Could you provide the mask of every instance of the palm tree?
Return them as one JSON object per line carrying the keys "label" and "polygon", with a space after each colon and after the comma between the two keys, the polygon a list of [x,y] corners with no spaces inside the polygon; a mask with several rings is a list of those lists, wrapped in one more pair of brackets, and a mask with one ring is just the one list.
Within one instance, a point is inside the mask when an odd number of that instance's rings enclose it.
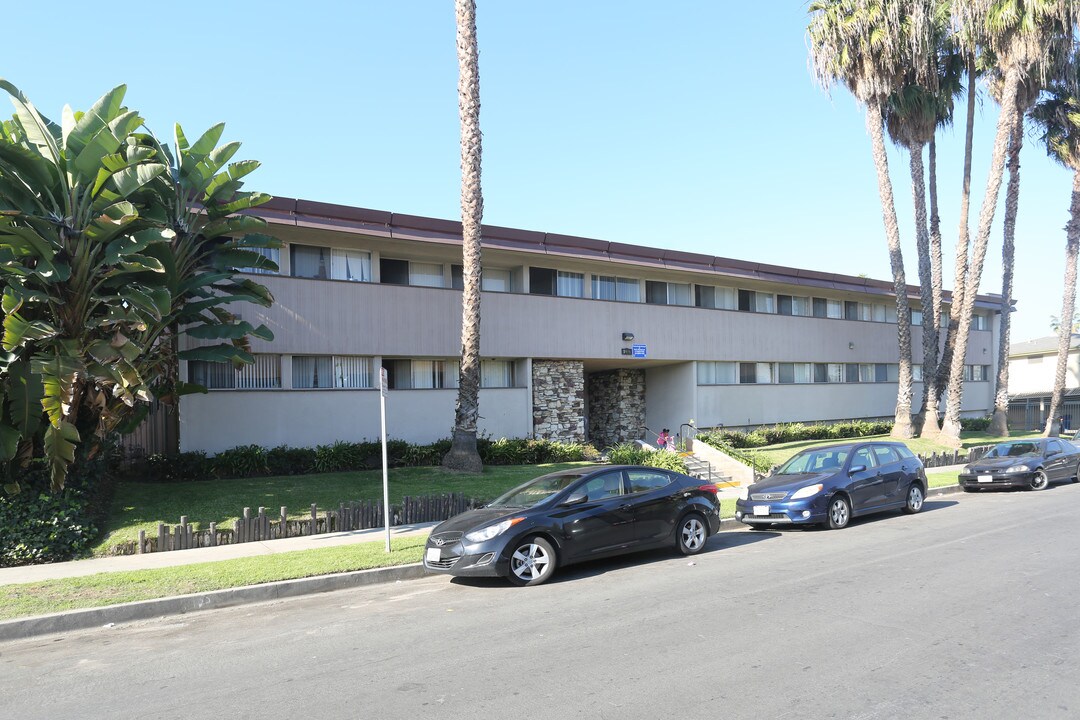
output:
{"label": "palm tree", "polygon": [[455,0],[459,72],[459,109],[461,132],[463,259],[462,342],[459,377],[459,385],[451,449],[443,459],[442,466],[446,469],[469,472],[482,472],[483,466],[477,448],[477,433],[480,373],[481,229],[483,210],[483,198],[481,186],[481,151],[479,74],[475,0]]}
{"label": "palm tree", "polygon": [[[924,357],[923,372],[924,394],[919,420],[919,434],[925,437],[934,436],[940,432],[938,412],[941,398],[941,323],[943,312],[943,271],[942,240],[937,187],[936,128],[928,143],[929,197],[929,239],[932,312],[928,316],[924,306],[923,329],[925,334],[927,322],[933,322],[935,341],[932,350],[932,357]],[[943,38],[939,53],[937,129],[952,124],[954,99],[963,89],[962,82],[966,67],[966,60],[954,37]],[[969,93],[969,117],[967,150],[970,154],[973,125],[974,95]],[[970,156],[965,164],[970,178]]]}
{"label": "palm tree", "polygon": [[1075,15],[1071,1],[1053,0],[976,0],[968,5],[974,6],[978,25],[983,32],[986,46],[998,60],[998,69],[1002,76],[1001,106],[986,189],[976,234],[972,247],[949,370],[946,409],[942,432],[942,438],[954,445],[959,445],[961,404],[965,362],[975,298],[978,289],[1003,176],[1008,144],[1017,123],[1017,102],[1021,81],[1029,70],[1040,76],[1049,71],[1054,57],[1060,56],[1059,46],[1071,40],[1071,28]]}
{"label": "palm tree", "polygon": [[[964,2],[953,4],[952,17],[955,28],[954,38],[966,68],[967,83],[966,102],[965,147],[959,222],[954,269],[954,281],[950,305],[949,322],[945,332],[945,341],[935,379],[936,399],[933,403],[935,408],[940,407],[948,379],[948,372],[953,354],[966,285],[970,239],[970,203],[975,109],[977,97],[977,80],[979,76],[979,52],[982,40],[983,9],[979,3]],[[943,306],[940,306],[936,320],[940,329]]]}
{"label": "palm tree", "polygon": [[1037,99],[1041,88],[1030,75],[1021,85],[1018,93],[1016,122],[1009,146],[1008,162],[1009,180],[1006,192],[1002,257],[1003,274],[1000,313],[997,379],[995,386],[994,410],[988,432],[996,437],[1009,435],[1007,424],[1009,369],[1009,348],[1010,340],[1016,219],[1018,211],[1020,155],[1024,133],[1024,117]]}
{"label": "palm tree", "polygon": [[939,96],[933,91],[909,79],[904,86],[890,96],[886,116],[886,124],[892,140],[909,151],[921,304],[925,315],[922,329],[923,349],[923,403],[922,434],[934,434],[937,430],[936,412],[925,413],[929,398],[933,396],[933,381],[938,349],[938,333],[933,321],[934,302],[930,238],[927,215],[926,178],[923,162],[923,150],[926,144],[933,139],[937,124]]}
{"label": "palm tree", "polygon": [[875,0],[816,0],[809,5],[810,21],[808,30],[812,67],[816,79],[827,89],[834,84],[843,84],[866,109],[866,126],[871,138],[897,307],[899,358],[899,378],[893,437],[910,438],[913,434],[911,415],[912,376],[910,312],[899,232],[884,140],[884,109],[889,97],[898,87],[909,70],[924,53],[908,41],[922,39],[921,24],[929,21],[930,13],[919,11],[924,3],[906,3]]}
{"label": "palm tree", "polygon": [[[1050,156],[1074,172],[1070,206],[1070,219],[1066,226],[1066,243],[1064,285],[1061,318],[1074,317],[1077,273],[1077,257],[1080,246],[1080,93],[1077,82],[1080,78],[1080,57],[1074,56],[1063,80],[1052,82],[1047,90],[1048,96],[1035,107],[1031,116],[1043,130],[1042,139]],[[1050,434],[1061,405],[1065,382],[1067,362],[1072,336],[1071,328],[1068,323],[1060,323],[1058,330],[1058,351],[1054,385],[1044,435]]]}

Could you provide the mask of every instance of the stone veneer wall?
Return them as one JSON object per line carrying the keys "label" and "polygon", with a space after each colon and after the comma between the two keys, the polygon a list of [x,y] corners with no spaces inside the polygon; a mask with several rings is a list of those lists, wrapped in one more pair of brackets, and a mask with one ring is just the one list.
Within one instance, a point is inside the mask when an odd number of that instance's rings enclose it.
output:
{"label": "stone veneer wall", "polygon": [[581,361],[565,361],[533,360],[532,365],[533,433],[535,438],[569,442],[585,443],[584,416],[584,367]]}
{"label": "stone veneer wall", "polygon": [[589,416],[589,439],[599,449],[642,438],[646,417],[645,371],[638,369],[621,369],[592,373],[588,380]]}

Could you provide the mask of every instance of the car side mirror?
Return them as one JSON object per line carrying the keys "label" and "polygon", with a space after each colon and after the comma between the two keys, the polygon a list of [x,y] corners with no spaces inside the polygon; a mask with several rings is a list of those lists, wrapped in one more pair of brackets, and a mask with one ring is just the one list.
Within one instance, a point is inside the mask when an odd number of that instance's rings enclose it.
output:
{"label": "car side mirror", "polygon": [[849,470],[849,475],[860,473],[866,471],[867,467],[866,465],[854,465]]}
{"label": "car side mirror", "polygon": [[587,494],[583,490],[579,490],[572,493],[562,504],[562,506],[573,506],[587,502],[588,498]]}

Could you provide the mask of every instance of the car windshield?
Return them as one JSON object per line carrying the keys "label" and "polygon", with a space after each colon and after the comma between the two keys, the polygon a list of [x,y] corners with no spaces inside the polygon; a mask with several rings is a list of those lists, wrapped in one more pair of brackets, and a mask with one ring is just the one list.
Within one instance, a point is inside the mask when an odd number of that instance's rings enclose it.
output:
{"label": "car windshield", "polygon": [[792,457],[773,474],[780,475],[786,475],[827,472],[838,470],[842,467],[850,451],[850,448],[836,448],[832,449],[820,449],[804,451]]}
{"label": "car windshield", "polygon": [[532,507],[543,502],[583,477],[584,473],[570,473],[539,477],[511,490],[490,503],[488,507]]}
{"label": "car windshield", "polygon": [[1041,454],[1039,443],[1029,442],[1015,442],[1013,443],[1005,443],[995,446],[985,457],[1015,457],[1036,456]]}

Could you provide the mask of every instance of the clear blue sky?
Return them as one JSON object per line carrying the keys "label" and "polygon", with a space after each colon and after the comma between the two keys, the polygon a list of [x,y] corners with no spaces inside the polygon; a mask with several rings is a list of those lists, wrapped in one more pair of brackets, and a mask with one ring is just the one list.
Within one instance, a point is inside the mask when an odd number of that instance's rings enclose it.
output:
{"label": "clear blue sky", "polygon": [[[807,67],[805,3],[786,0],[763,3],[596,1],[517,2],[478,0],[481,77],[485,222],[889,279],[890,275],[874,171],[862,113],[843,89],[827,95],[814,85]],[[129,107],[139,110],[155,133],[166,137],[177,120],[191,137],[215,122],[226,121],[226,137],[244,142],[241,156],[264,162],[248,186],[272,194],[455,219],[460,215],[455,30],[452,0],[242,3],[197,1],[124,6],[63,2],[49,4],[51,21],[25,3],[6,9],[2,75],[24,90],[43,112],[58,119],[64,103],[83,110],[111,86],[127,83]],[[1013,341],[1050,335],[1049,316],[1059,314],[1071,175],[1048,159],[1031,131],[1023,155]],[[938,140],[947,287],[951,287],[953,251],[957,230],[963,133],[961,126]],[[907,155],[890,155],[910,283],[917,284]],[[997,106],[984,97],[977,114],[972,228],[985,185]],[[981,291],[1000,292],[1001,216],[998,212]]]}

